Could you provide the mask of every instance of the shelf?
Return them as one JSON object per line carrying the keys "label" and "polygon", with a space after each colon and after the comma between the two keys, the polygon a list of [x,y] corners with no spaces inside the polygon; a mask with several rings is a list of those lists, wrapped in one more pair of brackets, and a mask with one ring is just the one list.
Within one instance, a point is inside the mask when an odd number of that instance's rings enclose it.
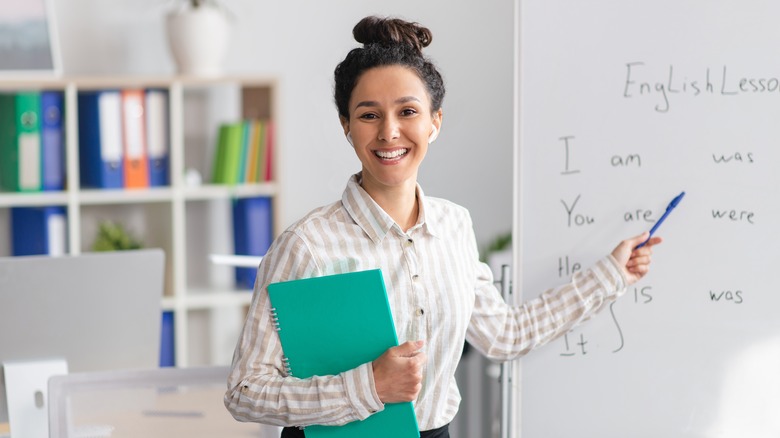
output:
{"label": "shelf", "polygon": [[51,206],[66,205],[68,202],[68,193],[60,191],[53,191],[51,192],[38,192],[22,193],[0,192],[0,208],[4,208],[20,206]]}
{"label": "shelf", "polygon": [[[26,90],[62,90],[64,94],[64,151],[67,189],[62,191],[17,193],[0,192],[0,233],[0,256],[10,255],[10,214],[6,209],[19,206],[67,206],[67,237],[70,254],[78,254],[91,245],[91,240],[104,220],[119,222],[148,247],[161,247],[166,253],[165,282],[161,308],[174,313],[176,366],[206,365],[220,362],[233,353],[223,345],[234,343],[202,339],[223,339],[236,336],[244,322],[225,318],[231,314],[239,314],[238,319],[243,318],[244,309],[251,303],[252,292],[207,285],[230,285],[234,280],[234,268],[210,266],[210,254],[230,254],[233,250],[231,199],[270,196],[275,204],[280,189],[276,182],[229,185],[204,184],[189,186],[185,175],[192,171],[204,176],[202,181],[210,181],[220,123],[233,120],[258,119],[276,121],[277,79],[268,76],[236,75],[207,78],[180,76],[124,76],[120,75],[0,79],[0,91],[11,92]],[[78,120],[79,92],[103,89],[153,88],[167,91],[168,105],[169,186],[138,189],[104,189],[80,188]],[[278,176],[274,161],[279,154],[271,154],[272,175]],[[274,149],[280,145],[277,131],[273,132]],[[274,216],[272,224],[280,223]]]}
{"label": "shelf", "polygon": [[182,310],[186,311],[201,310],[206,310],[222,308],[234,308],[247,306],[251,304],[252,296],[252,291],[244,290],[225,290],[221,291],[207,290],[202,290],[198,291],[189,291],[192,293],[180,299],[169,296],[163,297],[161,304],[162,311],[171,311]]}
{"label": "shelf", "polygon": [[[158,188],[140,189],[87,189],[75,192],[78,204],[87,205],[134,204],[144,203],[169,202],[174,198],[175,191],[167,186]],[[275,196],[277,192],[277,184],[269,183],[230,186],[220,185],[206,185],[195,187],[187,187],[182,190],[184,200],[208,200],[252,197],[261,196]],[[67,205],[70,191],[54,191],[52,192],[41,192],[19,193],[4,192],[0,193],[0,207]]]}
{"label": "shelf", "polygon": [[263,258],[260,256],[250,256],[226,254],[212,254],[208,257],[213,264],[218,265],[237,267],[257,268]]}
{"label": "shelf", "polygon": [[212,291],[202,294],[192,293],[186,297],[186,307],[189,309],[205,309],[219,307],[232,307],[250,305],[252,297],[252,292],[247,290],[234,290],[230,291],[216,292]]}
{"label": "shelf", "polygon": [[96,189],[83,190],[78,193],[79,203],[85,205],[133,204],[141,203],[168,202],[173,198],[173,190],[169,188],[151,188],[147,189],[118,189],[114,190]]}
{"label": "shelf", "polygon": [[175,297],[167,296],[166,296],[162,298],[161,303],[161,307],[163,311],[172,311],[176,308],[175,304],[176,300]]}
{"label": "shelf", "polygon": [[277,191],[277,187],[275,183],[264,183],[262,184],[248,184],[231,186],[223,185],[206,185],[195,187],[186,187],[184,190],[184,197],[188,200],[207,200],[231,198],[240,198],[260,196],[271,196],[275,195]]}

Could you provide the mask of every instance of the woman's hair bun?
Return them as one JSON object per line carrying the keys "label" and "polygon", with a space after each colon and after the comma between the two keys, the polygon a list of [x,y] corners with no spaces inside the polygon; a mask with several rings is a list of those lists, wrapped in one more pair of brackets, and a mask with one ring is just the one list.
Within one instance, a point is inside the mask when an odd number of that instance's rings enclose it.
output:
{"label": "woman's hair bun", "polygon": [[353,35],[356,41],[366,46],[370,44],[379,44],[383,45],[404,44],[413,47],[421,53],[423,48],[428,46],[432,40],[432,34],[429,29],[418,24],[395,18],[385,18],[374,16],[369,16],[357,23],[353,29]]}

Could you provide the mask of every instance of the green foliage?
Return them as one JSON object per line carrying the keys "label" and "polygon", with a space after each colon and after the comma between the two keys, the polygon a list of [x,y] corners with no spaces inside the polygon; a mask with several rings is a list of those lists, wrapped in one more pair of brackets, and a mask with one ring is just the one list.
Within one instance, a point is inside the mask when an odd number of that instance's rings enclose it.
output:
{"label": "green foliage", "polygon": [[483,262],[487,262],[488,257],[493,253],[507,249],[511,245],[512,241],[511,231],[506,233],[498,235],[494,240],[490,242],[486,248],[481,252],[480,260]]}
{"label": "green foliage", "polygon": [[98,233],[92,248],[93,251],[108,251],[125,250],[140,249],[142,246],[142,242],[138,240],[127,232],[121,224],[110,221],[104,221],[100,223]]}

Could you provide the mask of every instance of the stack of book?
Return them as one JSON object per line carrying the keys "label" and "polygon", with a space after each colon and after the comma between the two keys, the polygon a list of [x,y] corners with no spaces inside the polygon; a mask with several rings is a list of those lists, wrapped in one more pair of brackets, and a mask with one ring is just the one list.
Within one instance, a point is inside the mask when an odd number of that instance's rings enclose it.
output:
{"label": "stack of book", "polygon": [[169,185],[169,140],[168,91],[161,89],[142,89],[137,89],[81,91],[78,96],[79,117],[79,129],[80,182],[82,187],[123,189],[143,188]]}
{"label": "stack of book", "polygon": [[63,91],[21,91],[12,93],[8,92],[0,93],[0,190],[12,192],[34,192],[44,190],[63,190],[65,186],[64,141],[63,116],[64,112]]}
{"label": "stack of book", "polygon": [[227,184],[231,185],[249,183],[258,183],[273,180],[272,174],[273,126],[272,121],[264,120],[245,120],[240,122],[223,124],[219,127],[218,139],[213,162],[212,182],[216,184]]}

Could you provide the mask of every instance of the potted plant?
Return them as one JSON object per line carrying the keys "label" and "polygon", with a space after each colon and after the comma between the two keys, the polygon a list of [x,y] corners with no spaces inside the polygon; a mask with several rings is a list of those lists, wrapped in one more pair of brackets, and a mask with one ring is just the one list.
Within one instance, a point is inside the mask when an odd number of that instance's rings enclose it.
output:
{"label": "potted plant", "polygon": [[214,0],[188,0],[179,2],[179,6],[168,13],[166,21],[169,45],[176,64],[178,73],[183,75],[202,76],[215,76],[222,73],[223,61],[229,43],[230,21],[225,9]]}

